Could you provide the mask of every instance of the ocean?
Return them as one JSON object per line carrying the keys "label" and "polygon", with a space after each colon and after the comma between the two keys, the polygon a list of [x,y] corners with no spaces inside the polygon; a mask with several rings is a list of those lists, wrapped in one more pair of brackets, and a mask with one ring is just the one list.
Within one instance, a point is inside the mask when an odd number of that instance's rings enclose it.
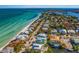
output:
{"label": "ocean", "polygon": [[[13,8],[15,9],[0,9],[0,48],[3,46],[12,38],[20,31],[31,22],[35,19],[34,18],[38,16],[40,12],[41,14],[43,11],[52,10],[54,9],[50,9],[49,7],[49,9],[45,8],[47,9],[43,8],[45,9],[39,8],[40,9],[35,9],[29,8],[31,9],[26,8],[28,9],[22,8],[23,9],[17,8],[19,9],[15,8],[17,9]],[[74,14],[70,13],[69,14],[69,15],[73,15],[78,17],[79,13],[74,13],[76,14],[72,13]],[[57,8],[57,10],[58,10],[58,9]]]}
{"label": "ocean", "polygon": [[37,17],[39,13],[39,12],[34,11],[25,9],[0,9],[0,47],[4,46],[8,41],[12,38],[20,31],[31,22],[34,20],[33,18]]}

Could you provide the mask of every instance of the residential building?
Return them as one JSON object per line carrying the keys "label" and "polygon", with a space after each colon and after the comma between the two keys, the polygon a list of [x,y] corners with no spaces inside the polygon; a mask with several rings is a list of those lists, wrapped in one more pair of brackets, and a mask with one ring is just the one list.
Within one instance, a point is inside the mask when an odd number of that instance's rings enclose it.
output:
{"label": "residential building", "polygon": [[67,33],[66,29],[59,29],[58,31],[60,32],[58,33],[65,34]]}
{"label": "residential building", "polygon": [[79,29],[76,29],[76,33],[79,33]]}
{"label": "residential building", "polygon": [[59,42],[57,41],[51,41],[48,43],[51,47],[55,48],[59,48],[61,46]]}
{"label": "residential building", "polygon": [[70,29],[72,30],[67,30],[68,32],[68,34],[75,34],[75,30]]}
{"label": "residential building", "polygon": [[52,31],[51,29],[51,34],[56,34],[57,32],[56,28],[55,30],[54,28]]}
{"label": "residential building", "polygon": [[79,44],[79,37],[72,37],[73,44]]}
{"label": "residential building", "polygon": [[32,48],[33,49],[37,50],[41,50],[43,46],[43,44],[33,43]]}
{"label": "residential building", "polygon": [[28,38],[28,35],[20,35],[16,36],[16,39],[25,40]]}
{"label": "residential building", "polygon": [[36,42],[38,43],[45,44],[47,41],[47,35],[43,33],[41,33],[37,35],[36,38]]}

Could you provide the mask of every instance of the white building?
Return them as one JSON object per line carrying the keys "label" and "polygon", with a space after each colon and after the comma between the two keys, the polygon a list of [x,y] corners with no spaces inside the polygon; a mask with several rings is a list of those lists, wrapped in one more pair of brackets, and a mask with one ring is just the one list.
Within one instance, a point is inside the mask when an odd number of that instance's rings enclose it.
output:
{"label": "white building", "polygon": [[29,31],[27,29],[25,32],[22,32],[18,35],[29,35]]}
{"label": "white building", "polygon": [[73,37],[72,40],[73,40],[75,44],[79,44],[79,37]]}
{"label": "white building", "polygon": [[54,29],[52,31],[51,29],[51,34],[54,34],[58,32],[56,31],[58,30]]}
{"label": "white building", "polygon": [[34,28],[35,27],[29,27],[28,30],[29,32],[33,32]]}
{"label": "white building", "polygon": [[50,24],[44,24],[43,27],[47,27],[48,29],[49,25]]}
{"label": "white building", "polygon": [[42,27],[43,32],[44,31],[48,31],[48,28],[46,27]]}
{"label": "white building", "polygon": [[48,24],[44,24],[42,27],[43,32],[44,31],[48,31],[49,25]]}
{"label": "white building", "polygon": [[25,32],[28,36],[30,34],[28,30],[25,31]]}
{"label": "white building", "polygon": [[38,42],[42,44],[46,43],[47,41],[47,35],[43,33],[39,33],[41,34],[38,34],[36,38],[36,42]]}
{"label": "white building", "polygon": [[20,35],[16,36],[16,39],[25,40],[30,36],[27,35]]}
{"label": "white building", "polygon": [[32,49],[39,50],[41,50],[43,46],[43,44],[41,44],[33,43]]}
{"label": "white building", "polygon": [[75,30],[68,30],[68,33],[71,34],[75,34]]}
{"label": "white building", "polygon": [[44,23],[48,24],[49,22],[49,20],[45,20],[47,21]]}
{"label": "white building", "polygon": [[59,33],[66,34],[67,33],[66,29],[61,29],[60,28]]}

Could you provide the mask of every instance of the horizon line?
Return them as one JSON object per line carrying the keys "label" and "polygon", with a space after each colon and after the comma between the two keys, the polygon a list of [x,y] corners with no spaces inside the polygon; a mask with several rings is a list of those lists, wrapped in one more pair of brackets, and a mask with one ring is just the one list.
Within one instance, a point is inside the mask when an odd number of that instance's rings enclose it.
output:
{"label": "horizon line", "polygon": [[79,8],[79,5],[0,5],[0,8]]}

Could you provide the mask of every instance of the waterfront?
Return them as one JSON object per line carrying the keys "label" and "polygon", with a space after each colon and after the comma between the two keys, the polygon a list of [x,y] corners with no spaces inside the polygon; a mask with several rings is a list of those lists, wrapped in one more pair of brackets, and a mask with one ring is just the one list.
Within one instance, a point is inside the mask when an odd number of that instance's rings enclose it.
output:
{"label": "waterfront", "polygon": [[[78,51],[79,35],[78,37],[79,33],[79,28],[78,17],[77,19],[78,15],[76,16],[72,15],[75,13],[71,14],[71,15],[67,13],[68,12],[64,10],[64,12],[67,12],[65,13],[61,12],[61,14],[56,12],[60,12],[57,10],[56,11],[54,10],[46,9],[45,11],[45,9],[41,11],[38,10],[40,9],[35,9],[35,10],[33,9],[32,11],[28,12],[23,11],[25,12],[17,17],[16,15],[15,19],[13,19],[11,18],[13,20],[18,19],[20,20],[16,20],[20,22],[17,22],[11,25],[5,29],[3,30],[2,31],[1,33],[7,30],[8,31],[10,31],[10,32],[7,34],[12,35],[9,33],[11,32],[13,32],[14,36],[13,34],[12,37],[7,35],[8,37],[8,44],[4,43],[5,44],[7,44],[1,49],[2,51],[0,52],[7,53],[22,53],[20,52],[28,53],[26,52],[35,53],[39,53],[37,52],[42,53],[46,52],[49,53],[63,53],[74,52],[78,52]],[[14,37],[13,40],[10,41],[10,37],[11,38]],[[8,28],[11,27],[12,31],[11,31]],[[4,28],[6,26],[8,26],[6,25],[3,27],[1,28]],[[40,16],[37,14],[41,13]],[[39,11],[38,13],[36,12]],[[32,18],[29,17],[31,16]],[[28,21],[26,20],[29,19]],[[18,23],[21,22],[23,23]],[[11,22],[13,22],[12,20]],[[19,28],[20,26],[20,30]],[[74,40],[74,44],[73,42]],[[34,16],[35,15],[37,16]],[[7,40],[6,41],[7,43]]]}
{"label": "waterfront", "polygon": [[[1,33],[0,38],[0,48],[6,44],[12,37],[16,36],[16,34],[20,31],[31,22],[35,20],[34,18],[38,16],[39,14],[40,13],[35,13],[31,11],[29,12],[26,11],[25,13],[25,10],[20,10],[14,9],[14,12],[11,8],[11,10],[8,10],[4,9],[6,10],[1,11],[3,10],[0,10],[1,15],[0,13],[1,17],[0,15],[0,35]],[[14,16],[13,17],[13,15],[14,15]]]}

